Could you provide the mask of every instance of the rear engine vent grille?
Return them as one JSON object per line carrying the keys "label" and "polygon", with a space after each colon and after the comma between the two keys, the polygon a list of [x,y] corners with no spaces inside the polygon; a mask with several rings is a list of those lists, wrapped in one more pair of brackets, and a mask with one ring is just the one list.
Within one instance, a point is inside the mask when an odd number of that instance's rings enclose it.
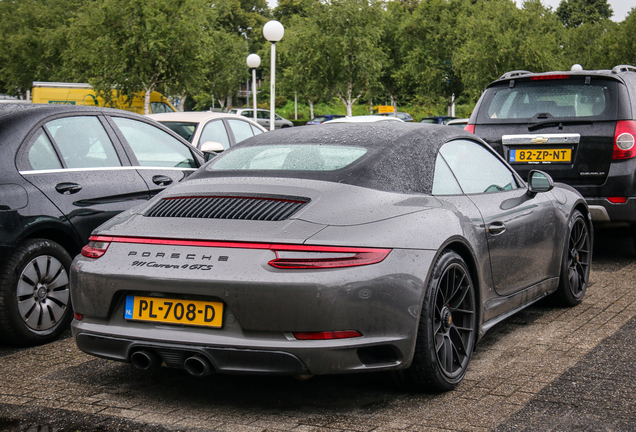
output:
{"label": "rear engine vent grille", "polygon": [[198,218],[224,219],[234,219],[268,221],[279,221],[286,220],[309,202],[309,198],[282,196],[183,196],[179,197],[166,197],[152,207],[145,215],[149,217]]}

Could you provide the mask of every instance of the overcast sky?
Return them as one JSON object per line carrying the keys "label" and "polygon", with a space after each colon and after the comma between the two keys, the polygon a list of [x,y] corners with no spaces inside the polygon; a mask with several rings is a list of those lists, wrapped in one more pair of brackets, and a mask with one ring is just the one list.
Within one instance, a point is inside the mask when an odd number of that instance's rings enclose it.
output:
{"label": "overcast sky", "polygon": [[[612,8],[614,13],[612,19],[617,22],[620,22],[624,20],[627,14],[632,8],[636,7],[636,0],[608,0],[608,2]],[[555,12],[561,0],[542,0],[543,4],[552,7]],[[269,5],[272,9],[276,7],[278,2],[277,0],[267,0]],[[521,4],[524,0],[515,0],[517,4]]]}

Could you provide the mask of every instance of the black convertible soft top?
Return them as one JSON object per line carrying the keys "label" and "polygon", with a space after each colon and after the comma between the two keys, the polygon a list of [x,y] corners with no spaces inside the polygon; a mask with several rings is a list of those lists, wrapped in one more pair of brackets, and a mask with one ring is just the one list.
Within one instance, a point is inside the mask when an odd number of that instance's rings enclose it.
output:
{"label": "black convertible soft top", "polygon": [[437,125],[396,122],[365,123],[325,124],[318,127],[298,127],[264,133],[244,141],[228,150],[213,160],[208,167],[212,169],[216,161],[244,147],[299,144],[353,146],[367,149],[367,153],[357,161],[342,169],[331,171],[230,170],[201,169],[190,178],[221,177],[235,176],[239,177],[252,176],[314,179],[355,185],[385,191],[404,193],[431,193],[436,156],[440,147],[451,139],[468,139],[479,142],[488,147],[481,139],[459,128]]}

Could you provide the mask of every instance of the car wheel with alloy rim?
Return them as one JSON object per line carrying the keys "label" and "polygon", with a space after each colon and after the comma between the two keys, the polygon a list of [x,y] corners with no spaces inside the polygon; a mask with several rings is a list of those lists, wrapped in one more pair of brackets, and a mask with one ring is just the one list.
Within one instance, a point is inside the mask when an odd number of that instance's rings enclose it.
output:
{"label": "car wheel with alloy rim", "polygon": [[454,389],[462,381],[470,361],[476,340],[476,303],[475,288],[467,265],[460,255],[452,251],[445,251],[438,259],[433,269],[432,275],[426,291],[421,314],[414,356],[409,368],[395,373],[398,380],[404,386],[415,390],[446,391]]}
{"label": "car wheel with alloy rim", "polygon": [[69,271],[72,259],[66,250],[55,242],[44,239],[30,239],[21,244],[10,257],[0,272],[0,338],[9,343],[24,346],[46,343],[56,339],[67,327],[72,317],[69,283]]}

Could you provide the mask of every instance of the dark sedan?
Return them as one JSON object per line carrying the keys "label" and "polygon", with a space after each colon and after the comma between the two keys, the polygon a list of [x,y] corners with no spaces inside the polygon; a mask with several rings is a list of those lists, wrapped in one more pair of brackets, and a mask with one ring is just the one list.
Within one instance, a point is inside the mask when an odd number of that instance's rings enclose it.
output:
{"label": "dark sedan", "polygon": [[592,229],[585,200],[569,186],[554,183],[547,174],[533,170],[526,184],[507,163],[479,138],[458,128],[406,123],[333,124],[325,128],[298,128],[259,135],[227,150],[185,181],[132,211],[125,212],[100,227],[74,262],[71,273],[71,293],[76,312],[71,330],[81,351],[145,369],[161,365],[183,368],[195,376],[214,372],[304,375],[389,370],[404,385],[418,389],[448,390],[457,386],[465,375],[476,341],[494,324],[549,294],[565,305],[574,306],[585,297],[592,252]]}
{"label": "dark sedan", "polygon": [[173,132],[144,117],[121,110],[63,105],[21,104],[1,104],[0,109],[0,148],[3,156],[0,161],[0,342],[21,345],[31,345],[51,341],[67,328],[72,316],[69,290],[68,273],[72,259],[87,242],[92,230],[116,214],[146,201],[170,185],[178,182],[197,169],[202,162],[202,154]]}

